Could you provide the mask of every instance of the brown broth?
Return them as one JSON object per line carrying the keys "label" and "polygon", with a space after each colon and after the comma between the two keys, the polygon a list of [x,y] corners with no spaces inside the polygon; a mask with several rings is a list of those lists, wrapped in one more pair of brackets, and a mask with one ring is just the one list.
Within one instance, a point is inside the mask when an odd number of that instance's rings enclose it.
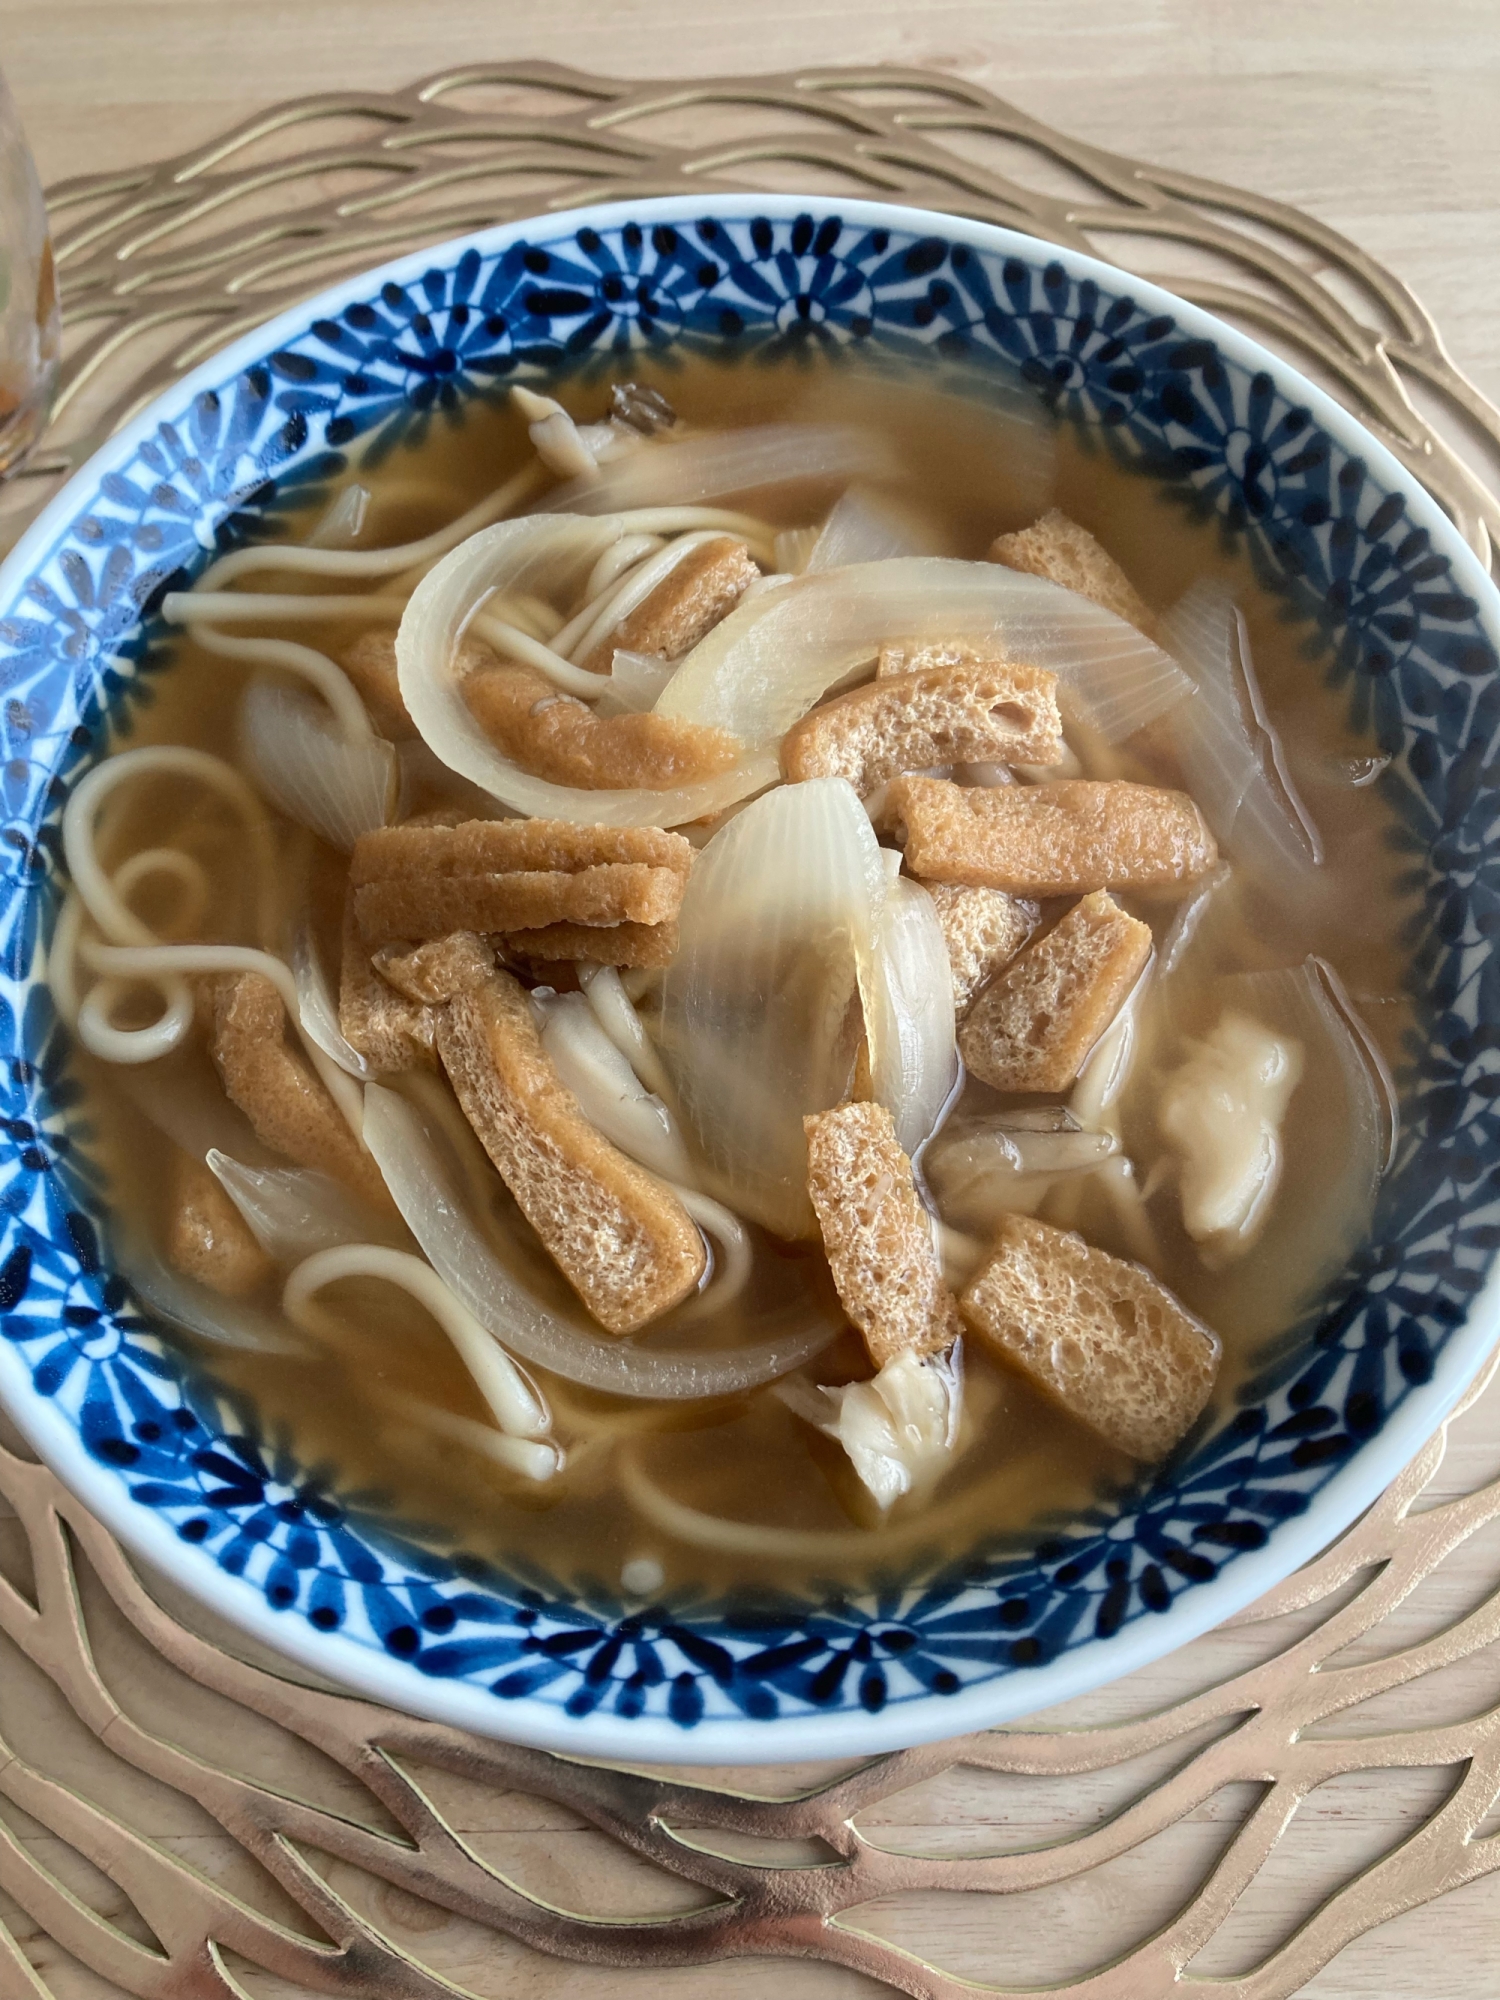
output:
{"label": "brown broth", "polygon": [[[343,1491],[381,1492],[404,1517],[428,1521],[479,1554],[615,1584],[624,1561],[654,1557],[672,1585],[747,1589],[801,1571],[852,1583],[916,1558],[1063,1522],[1131,1477],[1130,1464],[969,1343],[964,1444],[934,1497],[898,1504],[887,1527],[872,1535],[845,1461],[766,1391],[716,1405],[644,1405],[545,1381],[572,1463],[551,1486],[533,1487],[415,1426],[403,1411],[413,1396],[478,1419],[485,1410],[450,1344],[420,1307],[369,1280],[329,1290],[344,1331],[310,1363],[214,1349],[213,1372],[253,1399],[268,1430],[291,1432],[303,1463],[336,1466]],[[1191,524],[1166,495],[1057,432],[1054,503],[1098,534],[1151,604],[1163,609],[1199,576],[1223,577],[1245,609],[1267,706],[1326,843],[1326,892],[1316,909],[1289,909],[1240,876],[1217,897],[1171,985],[1171,1007],[1153,997],[1123,1110],[1126,1139],[1150,1185],[1156,1088],[1188,1032],[1208,1025],[1219,973],[1293,964],[1315,951],[1335,966],[1378,1042],[1393,1055],[1404,1023],[1401,907],[1389,879],[1388,814],[1377,787],[1355,787],[1345,764],[1373,747],[1352,739],[1341,702],[1300,655],[1300,637],[1213,528]],[[1035,512],[1006,469],[1026,458],[1013,418],[957,396],[825,364],[730,368],[698,361],[669,369],[633,359],[629,373],[659,385],[685,417],[702,426],[808,414],[870,423],[893,441],[903,472],[893,492],[922,511],[939,552],[971,558]],[[1223,1273],[1207,1272],[1177,1219],[1175,1190],[1166,1184],[1148,1204],[1163,1249],[1158,1274],[1221,1334],[1226,1354],[1217,1397],[1225,1404],[1258,1346],[1313,1302],[1327,1271],[1287,1268],[1275,1219],[1250,1255]],[[480,408],[368,477],[375,496],[362,547],[407,539],[441,525],[492,488],[523,455],[524,433],[508,410]],[[249,918],[233,832],[218,810],[155,783],[132,800],[112,831],[120,853],[165,839],[191,846],[220,886],[212,936],[247,940]],[[142,715],[133,742],[190,742],[231,758],[242,670],[185,642]],[[96,1064],[90,1095],[121,1216],[161,1238],[168,1145]],[[707,1514],[829,1540],[756,1555],[681,1547],[635,1514],[620,1483],[620,1454],[632,1453],[666,1492]],[[1292,1098],[1278,1215],[1306,1212],[1344,1136],[1327,1114],[1327,1081],[1311,1075]],[[303,833],[281,829],[289,910],[307,897],[334,965],[344,862]],[[763,1247],[751,1301],[827,1286],[816,1253]],[[1109,1205],[1093,1190],[1041,1213],[1074,1221],[1103,1248],[1130,1253]],[[532,1279],[563,1307],[569,1296],[512,1206],[508,1221]],[[868,1371],[858,1341],[849,1334],[807,1370],[816,1381],[850,1380]],[[803,525],[825,509],[800,495],[759,507],[777,525]],[[605,392],[599,383],[560,392],[580,417],[597,415]],[[286,632],[335,652],[358,627]],[[716,1346],[742,1338],[737,1312],[703,1333]],[[1177,906],[1155,902],[1136,909],[1161,935]],[[970,1084],[959,1111],[1000,1100]]]}

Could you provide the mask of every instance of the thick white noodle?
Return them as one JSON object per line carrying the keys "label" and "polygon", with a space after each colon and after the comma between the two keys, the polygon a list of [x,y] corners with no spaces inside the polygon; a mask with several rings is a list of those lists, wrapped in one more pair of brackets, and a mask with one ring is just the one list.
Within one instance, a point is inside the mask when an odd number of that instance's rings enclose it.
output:
{"label": "thick white noodle", "polygon": [[371,740],[375,734],[363,701],[343,670],[326,655],[299,642],[260,636],[237,638],[206,625],[195,628],[194,639],[204,650],[247,664],[287,671],[311,686],[327,701],[341,731],[352,740]]}
{"label": "thick white noodle", "polygon": [[315,622],[355,620],[371,625],[398,622],[406,603],[406,595],[315,594],[195,591],[168,593],[162,601],[162,614],[168,623],[192,627],[205,622]]}
{"label": "thick white noodle", "polygon": [[316,1334],[321,1328],[321,1315],[308,1310],[316,1293],[329,1284],[353,1277],[373,1277],[395,1284],[425,1307],[449,1336],[502,1430],[512,1436],[543,1439],[551,1430],[551,1416],[544,1398],[492,1337],[421,1258],[377,1244],[348,1244],[314,1253],[290,1273],[283,1289],[283,1309],[292,1322]]}
{"label": "thick white noodle", "polygon": [[235,551],[213,563],[198,580],[198,590],[220,590],[241,576],[257,571],[282,569],[343,578],[370,578],[387,576],[429,564],[474,533],[502,518],[544,484],[544,469],[534,460],[501,486],[445,526],[416,541],[377,550],[354,551],[314,548],[301,544],[269,544]]}
{"label": "thick white noodle", "polygon": [[98,856],[94,838],[99,815],[116,788],[141,776],[184,776],[217,792],[233,809],[244,826],[257,885],[258,933],[265,943],[275,937],[277,922],[275,892],[276,858],[274,839],[261,801],[243,777],[223,760],[203,751],[179,745],[159,745],[118,752],[95,766],[74,788],[63,813],[62,836],[65,861],[75,889],[96,927],[110,943],[121,945],[158,944],[155,934],[128,908]]}

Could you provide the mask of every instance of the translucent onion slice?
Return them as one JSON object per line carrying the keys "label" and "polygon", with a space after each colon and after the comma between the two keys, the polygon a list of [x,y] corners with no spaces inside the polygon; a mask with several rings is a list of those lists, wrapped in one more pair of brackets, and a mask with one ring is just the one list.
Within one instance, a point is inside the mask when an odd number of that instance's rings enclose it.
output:
{"label": "translucent onion slice", "polygon": [[541,1041],[562,1081],[578,1101],[585,1117],[614,1145],[647,1168],[674,1183],[692,1182],[694,1174],[682,1136],[666,1103],[643,1086],[631,1064],[605,1030],[582,992],[532,998],[542,1016]]}
{"label": "translucent onion slice", "polygon": [[250,1166],[214,1147],[206,1154],[206,1164],[224,1188],[263,1250],[276,1262],[287,1266],[325,1249],[352,1242],[372,1240],[392,1244],[400,1241],[400,1228],[392,1229],[363,1202],[329,1175],[312,1169],[283,1167],[261,1168]]}
{"label": "translucent onion slice", "polygon": [[240,744],[243,758],[260,789],[291,818],[346,853],[361,834],[386,824],[394,812],[399,791],[399,767],[394,745],[375,735],[349,736],[332,725],[322,703],[300,690],[257,680],[246,688],[240,708]]}
{"label": "translucent onion slice", "polygon": [[615,649],[612,658],[612,671],[596,705],[596,712],[602,715],[648,711],[653,707],[675,671],[675,664],[658,655],[638,653],[627,649]]}
{"label": "translucent onion slice", "polygon": [[[871,1079],[874,1097],[891,1112],[899,1144],[913,1157],[934,1131],[959,1077],[951,964],[933,900],[915,881],[897,874],[888,884],[876,933],[866,1009],[866,1026],[872,1052]],[[899,856],[886,851],[885,859],[899,867]]]}
{"label": "translucent onion slice", "polygon": [[398,677],[402,696],[420,736],[444,765],[516,811],[533,816],[615,826],[672,825],[710,815],[777,780],[778,770],[773,750],[747,757],[714,779],[670,790],[579,790],[536,777],[506,757],[486,737],[464,699],[454,658],[467,621],[488,596],[525,585],[544,594],[576,595],[601,554],[621,537],[620,521],[553,514],[508,521],[469,537],[433,568],[412,595],[397,635]]}
{"label": "translucent onion slice", "polygon": [[[713,1192],[737,1211],[786,1238],[813,1234],[803,1117],[841,1102],[850,1084],[860,1020],[861,989],[870,990],[875,942],[885,900],[885,872],[875,835],[853,788],[839,778],[779,788],[735,816],[703,849],[690,878],[680,913],[681,949],[662,982],[659,1045],[685,1129]],[[870,1005],[872,1068],[883,1061],[884,1012]]]}
{"label": "translucent onion slice", "polygon": [[595,482],[570,484],[548,498],[547,509],[597,513],[666,505],[681,507],[792,483],[882,476],[894,470],[889,445],[874,432],[854,427],[811,424],[769,424],[700,434],[672,442],[654,442],[609,466]]}
{"label": "translucent onion slice", "polygon": [[1227,589],[1213,580],[1196,583],[1161,622],[1165,643],[1195,684],[1198,697],[1173,709],[1171,727],[1185,782],[1230,858],[1282,882],[1303,880],[1324,858],[1319,834],[1289,775],[1278,739],[1261,701],[1243,618]]}
{"label": "translucent onion slice", "polygon": [[801,1378],[779,1385],[776,1393],[787,1406],[843,1447],[859,1477],[883,1513],[901,1496],[934,1482],[946,1466],[958,1430],[962,1404],[962,1372],[956,1347],[951,1354],[922,1358],[907,1353],[886,1364],[872,1380],[832,1388],[815,1387]]}
{"label": "translucent onion slice", "polygon": [[817,572],[890,558],[918,556],[928,553],[914,524],[904,518],[892,504],[853,486],[835,504],[800,568],[806,572]]}
{"label": "translucent onion slice", "polygon": [[319,1049],[348,1074],[364,1081],[371,1073],[366,1059],[345,1039],[339,1024],[338,1005],[307,923],[302,924],[292,945],[291,964],[297,991],[300,1027]]}
{"label": "translucent onion slice", "polygon": [[347,549],[359,540],[363,530],[372,496],[369,488],[355,481],[340,491],[307,537],[307,546],[320,548]]}
{"label": "translucent onion slice", "polygon": [[657,713],[725,728],[753,749],[775,742],[836,682],[889,640],[917,643],[957,640],[996,646],[1009,656],[1056,671],[1101,737],[1118,743],[1192,693],[1193,683],[1177,664],[1130,625],[1090,601],[1043,579],[995,564],[906,556],[797,577],[736,607],[685,659],[657,703]]}
{"label": "translucent onion slice", "polygon": [[645,1088],[660,1097],[668,1090],[667,1074],[616,968],[579,963],[577,969],[580,985],[602,1028],[630,1063]]}
{"label": "translucent onion slice", "polygon": [[309,1359],[314,1351],[309,1342],[278,1315],[241,1300],[226,1298],[167,1266],[154,1252],[136,1241],[112,1244],[116,1263],[142,1307],[169,1327],[220,1347],[293,1359]]}
{"label": "translucent onion slice", "polygon": [[650,1348],[590,1335],[549,1309],[520,1285],[494,1252],[470,1214],[422,1114],[385,1086],[371,1085],[366,1088],[365,1139],[409,1228],[433,1267],[453,1293],[507,1350],[565,1379],[621,1396],[667,1400],[692,1400],[737,1395],[790,1372],[826,1347],[838,1332],[838,1322],[809,1306],[795,1325],[771,1338],[726,1351]]}

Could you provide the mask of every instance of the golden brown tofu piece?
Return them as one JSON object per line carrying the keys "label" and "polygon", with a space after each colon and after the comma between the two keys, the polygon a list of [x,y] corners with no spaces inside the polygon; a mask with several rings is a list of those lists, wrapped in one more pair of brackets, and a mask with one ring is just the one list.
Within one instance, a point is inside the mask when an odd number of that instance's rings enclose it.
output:
{"label": "golden brown tofu piece", "polygon": [[809,1154],[809,1189],[835,1286],[846,1313],[862,1334],[872,1362],[878,1369],[901,1354],[925,1355],[947,1348],[962,1331],[953,1299],[943,1279],[930,1218],[917,1193],[910,1162],[896,1139],[890,1111],[875,1102],[853,1102],[803,1119]]}
{"label": "golden brown tofu piece", "polygon": [[1088,1056],[1128,997],[1153,951],[1151,929],[1119,908],[1105,891],[1087,895],[1044,937],[1032,945],[978,997],[961,1027],[958,1044],[966,1067],[983,1082],[1006,1092],[1061,1092],[1071,1087]]}
{"label": "golden brown tofu piece", "polygon": [[1197,1420],[1212,1392],[1220,1359],[1220,1342],[1149,1271],[1090,1246],[1077,1234],[1022,1215],[1007,1215],[1001,1224],[993,1252],[959,1298],[963,1323],[1067,1411],[1119,1449],[1148,1464],[1165,1457]]}
{"label": "golden brown tofu piece", "polygon": [[1090,532],[1054,508],[1025,530],[997,537],[987,554],[989,561],[1044,578],[1087,598],[1154,639],[1156,635],[1156,619],[1121,568]]}
{"label": "golden brown tofu piece", "polygon": [[888,821],[903,833],[907,869],[924,880],[1001,889],[1010,894],[1037,899],[1084,894],[1102,888],[1165,894],[1178,892],[1217,865],[1218,848],[1195,803],[1186,794],[1128,782],[1081,780],[964,788],[944,780],[908,775],[891,781],[886,810]]}
{"label": "golden brown tofu piece", "polygon": [[360,635],[337,659],[363,701],[376,731],[394,742],[412,739],[418,736],[399,690],[394,629],[371,629]]}
{"label": "golden brown tofu piece", "polygon": [[571,1092],[563,1085],[541,1043],[528,996],[515,978],[494,966],[491,950],[477,937],[458,937],[420,948],[403,966],[388,954],[389,975],[415,996],[439,1005],[436,1047],[466,1117],[542,1243],[594,1318],[610,1333],[629,1334],[657,1318],[694,1291],[707,1265],[703,1239],[672,1188],[621,1153],[588,1122]]}
{"label": "golden brown tofu piece", "polygon": [[1041,916],[1037,904],[994,889],[927,883],[922,885],[933,903],[950,960],[956,1014],[961,1018],[980,988],[1015,957],[1034,932]]}
{"label": "golden brown tofu piece", "polygon": [[174,1268],[224,1297],[243,1298],[270,1278],[275,1267],[250,1230],[231,1198],[207,1165],[183,1151],[174,1151],[166,1247],[168,1260]]}
{"label": "golden brown tofu piece", "polygon": [[435,1017],[431,1009],[402,995],[381,977],[359,932],[352,897],[345,904],[339,994],[339,1027],[346,1040],[367,1062],[376,1076],[388,1076],[416,1068],[436,1068]]}
{"label": "golden brown tofu piece", "polygon": [[781,748],[782,773],[791,783],[822,777],[845,777],[862,797],[897,774],[937,764],[988,762],[1047,765],[1062,757],[1064,749],[1054,673],[1018,664],[972,663],[881,678],[813,709],[788,731]]}
{"label": "golden brown tofu piece", "polygon": [[601,717],[585,702],[563,692],[533,667],[499,662],[473,668],[461,682],[463,697],[485,735],[507,756],[528,773],[555,783],[585,790],[636,789],[661,790],[696,783],[730,769],[740,753],[739,741],[726,730],[641,711]]}
{"label": "golden brown tofu piece", "polygon": [[[686,839],[654,829],[614,829],[535,820],[469,821],[457,826],[393,826],[362,835],[353,852],[349,878],[360,935],[371,950],[393,941],[413,942],[461,931],[508,936],[559,927],[599,930],[601,950],[576,953],[606,962],[640,962],[604,959],[608,931],[627,926],[670,926],[673,934],[693,851]],[[537,955],[559,957],[554,949]]]}
{"label": "golden brown tofu piece", "polygon": [[690,651],[735,605],[746,588],[761,574],[742,543],[726,536],[703,542],[688,552],[642,602],[591,650],[582,665],[603,675],[611,670],[614,651],[618,649],[676,659]]}
{"label": "golden brown tofu piece", "polygon": [[259,973],[225,974],[206,984],[210,1017],[209,1050],[230,1101],[243,1111],[263,1143],[297,1164],[328,1173],[379,1208],[389,1208],[389,1196],[375,1163],[356,1138],[328,1091],[300,1051],[288,1044],[286,1013],[276,988]]}

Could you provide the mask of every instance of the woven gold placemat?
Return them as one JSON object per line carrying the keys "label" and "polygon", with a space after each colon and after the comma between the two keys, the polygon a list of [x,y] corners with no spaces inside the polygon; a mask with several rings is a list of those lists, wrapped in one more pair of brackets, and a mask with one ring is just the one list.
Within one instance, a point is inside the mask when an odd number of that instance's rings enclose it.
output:
{"label": "woven gold placemat", "polygon": [[[728,1993],[958,1995],[1051,1990],[1075,2000],[1146,2000],[1176,1986],[1233,2000],[1282,2000],[1373,1926],[1500,1865],[1488,1817],[1500,1791],[1500,1713],[1487,1647],[1500,1632],[1500,1554],[1482,1536],[1500,1516],[1500,1397],[1486,1377],[1457,1419],[1332,1551],[1226,1628],[1062,1715],[840,1769],[647,1774],[489,1743],[308,1684],[132,1570],[116,1544],[41,1466],[0,1448],[0,1719],[0,2000],[121,1992],[163,2000],[326,1993],[357,1995]],[[285,304],[387,255],[502,219],[592,201],[726,186],[877,195],[993,220],[1102,254],[1240,323],[1318,377],[1419,474],[1487,562],[1500,531],[1500,503],[1473,467],[1500,444],[1500,416],[1457,371],[1412,292],[1348,242],[1295,209],[1074,141],[975,87],[914,71],[825,69],[759,78],[629,83],[527,63],[456,69],[394,94],[336,93],[279,105],[188,155],[60,185],[50,195],[68,338],[62,392],[46,448],[0,499],[0,537],[12,536],[60,478],[175,375]],[[1331,1799],[1350,1825],[1302,1852]]]}

